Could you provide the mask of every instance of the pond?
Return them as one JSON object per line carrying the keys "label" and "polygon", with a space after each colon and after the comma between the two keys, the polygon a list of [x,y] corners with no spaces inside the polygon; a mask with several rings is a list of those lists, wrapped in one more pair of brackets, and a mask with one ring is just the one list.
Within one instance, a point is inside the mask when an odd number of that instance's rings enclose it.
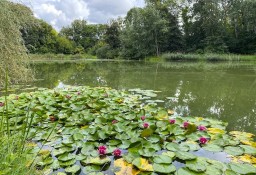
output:
{"label": "pond", "polygon": [[61,82],[68,85],[105,86],[111,87],[117,89],[132,89],[136,88],[145,89],[150,89],[158,91],[157,99],[165,101],[164,103],[158,103],[169,109],[174,110],[176,115],[189,116],[194,116],[207,117],[219,119],[229,123],[228,130],[236,130],[250,132],[256,134],[255,130],[256,126],[256,63],[232,63],[228,62],[214,63],[206,63],[196,62],[188,63],[180,62],[152,63],[125,61],[90,61],[86,62],[34,64],[37,80],[30,85],[32,86],[39,87],[54,88]]}

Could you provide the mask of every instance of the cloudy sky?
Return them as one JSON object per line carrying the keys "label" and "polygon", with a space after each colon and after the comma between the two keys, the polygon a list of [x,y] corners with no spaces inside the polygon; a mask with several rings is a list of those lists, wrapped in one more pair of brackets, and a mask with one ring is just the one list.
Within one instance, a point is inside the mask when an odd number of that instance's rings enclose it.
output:
{"label": "cloudy sky", "polygon": [[119,16],[125,16],[126,12],[130,9],[135,6],[143,6],[143,0],[13,0],[13,1],[21,3],[31,8],[34,13],[36,17],[44,20],[51,24],[55,29],[60,30],[64,26],[70,25],[71,22],[75,19],[84,19],[90,23],[107,23],[111,18],[115,18]]}

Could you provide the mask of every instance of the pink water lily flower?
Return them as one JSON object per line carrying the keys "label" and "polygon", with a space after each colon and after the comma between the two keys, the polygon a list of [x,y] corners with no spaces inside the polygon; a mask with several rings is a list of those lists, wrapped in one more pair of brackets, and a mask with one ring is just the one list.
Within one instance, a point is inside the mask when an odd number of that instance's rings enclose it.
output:
{"label": "pink water lily flower", "polygon": [[113,155],[117,157],[121,156],[121,150],[117,148],[118,149],[116,149],[113,151]]}
{"label": "pink water lily flower", "polygon": [[70,99],[72,97],[70,95],[66,95],[66,98]]}
{"label": "pink water lily flower", "polygon": [[0,107],[3,107],[5,104],[2,102],[0,102]]}
{"label": "pink water lily flower", "polygon": [[104,146],[99,146],[98,151],[99,154],[101,155],[105,155],[107,152],[107,147],[103,145]]}
{"label": "pink water lily flower", "polygon": [[144,123],[143,126],[145,129],[149,127],[149,124],[148,123]]}
{"label": "pink water lily flower", "polygon": [[81,95],[81,92],[77,92],[77,95]]}
{"label": "pink water lily flower", "polygon": [[141,119],[143,122],[146,118],[146,116],[141,116]]}
{"label": "pink water lily flower", "polygon": [[199,127],[198,125],[198,130],[201,131],[206,131],[208,129],[204,126],[200,125]]}
{"label": "pink water lily flower", "polygon": [[186,122],[183,123],[183,127],[186,128],[188,128],[189,124],[190,123],[186,121]]}
{"label": "pink water lily flower", "polygon": [[175,119],[171,119],[169,120],[170,124],[175,124],[176,120]]}
{"label": "pink water lily flower", "polygon": [[112,123],[113,124],[118,123],[118,121],[117,120],[113,120]]}
{"label": "pink water lily flower", "polygon": [[200,139],[199,137],[199,142],[202,144],[206,144],[208,140],[206,139],[208,138],[202,137]]}

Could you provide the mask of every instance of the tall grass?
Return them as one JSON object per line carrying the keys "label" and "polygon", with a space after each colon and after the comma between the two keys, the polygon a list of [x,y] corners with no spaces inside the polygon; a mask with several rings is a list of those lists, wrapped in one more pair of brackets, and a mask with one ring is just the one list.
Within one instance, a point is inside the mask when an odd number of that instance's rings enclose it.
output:
{"label": "tall grass", "polygon": [[[35,168],[35,161],[38,154],[41,149],[43,148],[44,144],[40,147],[39,151],[35,153],[36,154],[31,154],[31,148],[27,146],[28,144],[28,138],[30,130],[32,127],[33,115],[30,115],[30,105],[28,105],[28,109],[24,120],[21,129],[17,129],[17,119],[15,123],[15,127],[11,128],[11,124],[9,116],[8,103],[9,103],[8,94],[8,76],[6,72],[5,79],[5,92],[4,101],[0,108],[0,166],[0,175],[34,175],[39,173]],[[47,140],[55,128],[57,123],[52,129],[49,134]]]}
{"label": "tall grass", "polygon": [[166,53],[161,56],[161,58],[167,61],[256,61],[256,55],[244,55],[226,54],[216,54],[212,53],[204,54],[192,54],[174,53]]}

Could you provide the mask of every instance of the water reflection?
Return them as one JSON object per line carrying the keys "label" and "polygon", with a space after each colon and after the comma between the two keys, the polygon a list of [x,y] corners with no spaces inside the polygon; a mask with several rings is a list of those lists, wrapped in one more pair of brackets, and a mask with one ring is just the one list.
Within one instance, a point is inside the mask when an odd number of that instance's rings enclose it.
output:
{"label": "water reflection", "polygon": [[102,86],[109,86],[118,89],[132,89],[134,88],[149,89],[160,91],[158,98],[166,101],[165,107],[175,110],[177,115],[210,117],[224,120],[229,123],[228,129],[233,130],[240,130],[255,133],[256,123],[256,65],[244,63],[222,63],[218,64],[204,63],[166,63],[160,64],[137,62],[108,62],[103,62],[68,63],[58,64],[46,64],[34,65],[37,72],[36,76],[39,80],[34,82],[32,86],[52,88],[56,87],[60,79],[64,84],[73,85]]}

